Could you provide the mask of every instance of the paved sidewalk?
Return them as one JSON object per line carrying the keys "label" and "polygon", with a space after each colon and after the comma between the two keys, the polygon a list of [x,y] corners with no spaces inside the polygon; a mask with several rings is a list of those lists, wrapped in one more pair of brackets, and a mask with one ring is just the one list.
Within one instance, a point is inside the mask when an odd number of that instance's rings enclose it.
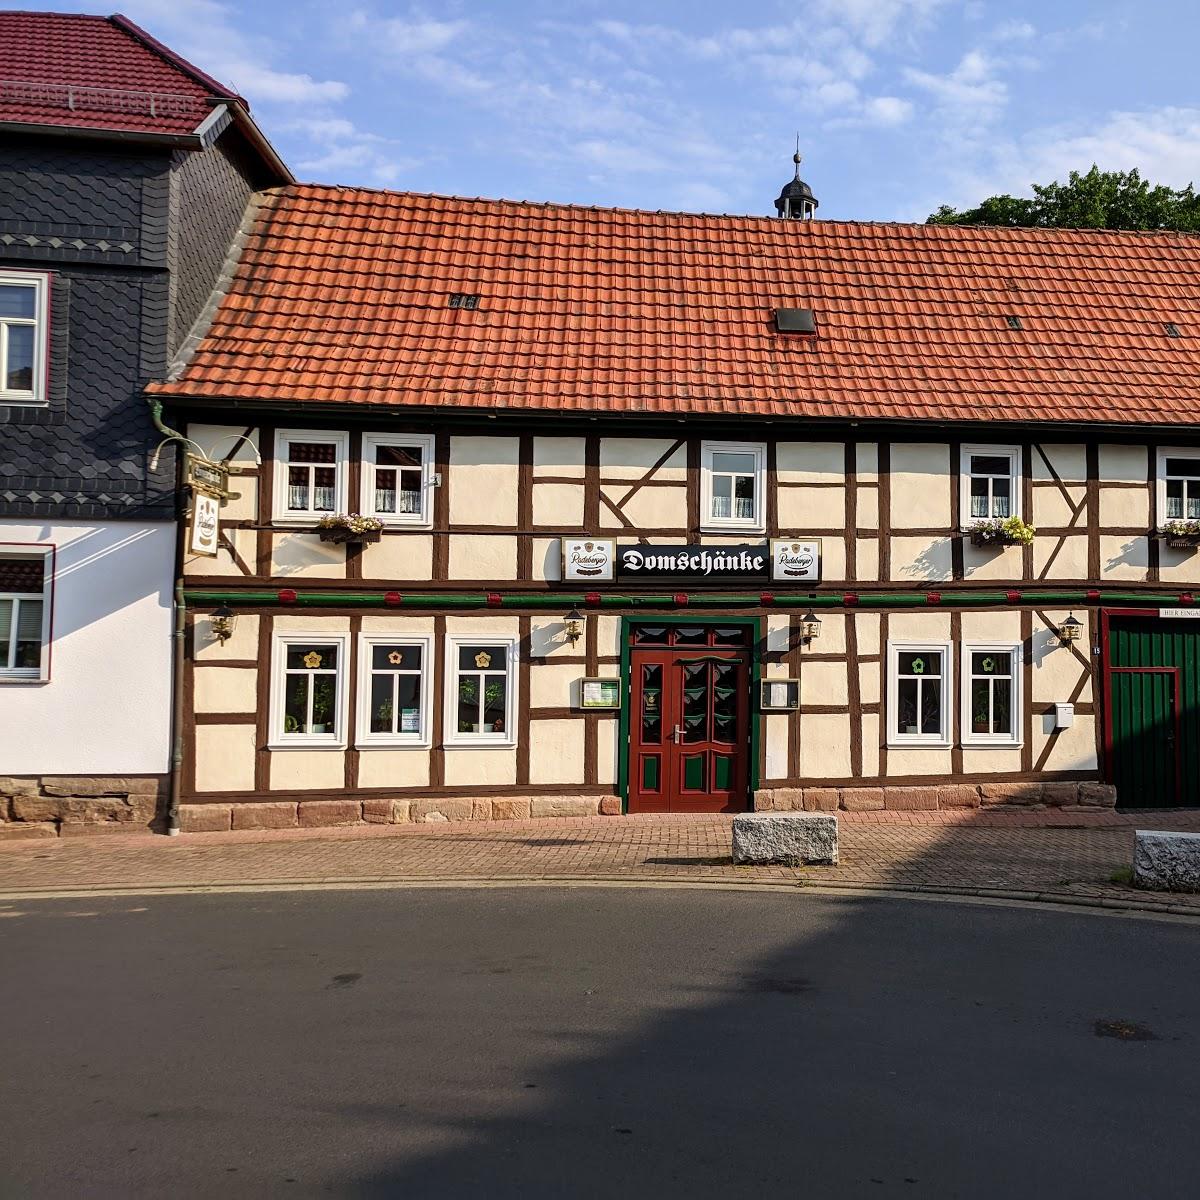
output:
{"label": "paved sidewalk", "polygon": [[157,890],[219,886],[457,881],[608,880],[874,888],[976,894],[1200,914],[1200,897],[1140,892],[1113,880],[1132,860],[1133,827],[1200,831],[1200,810],[1142,813],[842,814],[841,863],[838,868],[735,867],[730,860],[731,818],[723,816],[675,816],[569,819],[190,835],[173,838],[134,835],[6,843],[0,846],[0,894],[9,899],[62,891]]}

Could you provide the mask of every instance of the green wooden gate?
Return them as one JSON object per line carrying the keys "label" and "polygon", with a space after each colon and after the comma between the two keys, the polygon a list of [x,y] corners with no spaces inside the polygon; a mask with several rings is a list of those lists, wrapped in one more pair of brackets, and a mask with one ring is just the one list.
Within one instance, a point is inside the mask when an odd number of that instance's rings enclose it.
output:
{"label": "green wooden gate", "polygon": [[1114,615],[1109,618],[1105,677],[1107,778],[1118,788],[1118,803],[1123,807],[1163,807],[1200,804],[1200,623],[1143,616]]}

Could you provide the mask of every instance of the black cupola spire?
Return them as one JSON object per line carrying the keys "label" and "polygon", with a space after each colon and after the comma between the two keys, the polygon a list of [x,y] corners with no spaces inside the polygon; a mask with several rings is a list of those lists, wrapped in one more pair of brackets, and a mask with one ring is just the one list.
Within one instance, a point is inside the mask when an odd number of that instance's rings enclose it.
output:
{"label": "black cupola spire", "polygon": [[797,147],[793,159],[795,166],[794,177],[783,188],[775,203],[778,216],[782,218],[808,220],[814,217],[818,202],[808,184],[800,179],[799,169],[802,159],[799,149],[799,135],[797,135]]}

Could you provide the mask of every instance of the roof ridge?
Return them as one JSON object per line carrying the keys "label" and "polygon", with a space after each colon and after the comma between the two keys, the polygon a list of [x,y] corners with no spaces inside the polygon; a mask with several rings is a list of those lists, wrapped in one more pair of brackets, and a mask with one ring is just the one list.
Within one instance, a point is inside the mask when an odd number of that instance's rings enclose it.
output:
{"label": "roof ridge", "polygon": [[159,41],[129,18],[119,12],[102,19],[131,37],[152,52],[221,99],[232,99],[238,101],[248,110],[249,106],[245,99],[227,85],[223,84]]}
{"label": "roof ridge", "polygon": [[765,214],[722,213],[667,209],[654,210],[632,207],[464,195],[353,185],[297,182],[264,191],[283,197],[309,192],[322,192],[375,195],[390,197],[452,201],[467,204],[484,204],[528,209],[534,208],[640,216],[697,218],[760,222],[774,228],[787,227],[825,226],[923,230],[933,233],[951,232],[965,236],[1000,233],[1016,235],[1052,236],[1068,233],[1122,237],[1167,237],[1200,238],[1200,232],[1164,229],[1126,230],[1091,227],[1050,227],[983,225],[947,225],[925,222],[815,218],[809,221],[782,221],[779,217]]}

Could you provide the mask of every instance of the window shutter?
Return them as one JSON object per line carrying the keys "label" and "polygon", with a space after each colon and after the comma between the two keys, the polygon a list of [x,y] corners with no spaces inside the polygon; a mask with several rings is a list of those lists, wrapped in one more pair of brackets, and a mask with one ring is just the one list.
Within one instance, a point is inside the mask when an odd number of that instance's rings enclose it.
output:
{"label": "window shutter", "polygon": [[10,599],[0,599],[0,666],[6,666],[8,659],[8,648],[12,625],[12,608],[14,602]]}

